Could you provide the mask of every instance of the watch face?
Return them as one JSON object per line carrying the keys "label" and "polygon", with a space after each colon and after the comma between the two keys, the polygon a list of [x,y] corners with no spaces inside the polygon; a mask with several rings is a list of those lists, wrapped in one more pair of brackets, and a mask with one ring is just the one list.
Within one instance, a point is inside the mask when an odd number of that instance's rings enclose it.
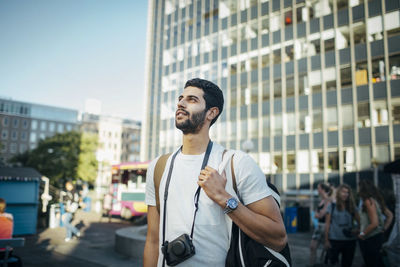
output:
{"label": "watch face", "polygon": [[238,201],[234,198],[230,198],[227,202],[227,206],[231,209],[236,209],[238,205]]}

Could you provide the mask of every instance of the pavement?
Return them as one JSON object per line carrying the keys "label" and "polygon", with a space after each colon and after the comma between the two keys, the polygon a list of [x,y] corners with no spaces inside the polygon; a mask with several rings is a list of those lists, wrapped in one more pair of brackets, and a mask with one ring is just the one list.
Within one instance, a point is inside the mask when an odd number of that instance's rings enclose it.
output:
{"label": "pavement", "polygon": [[[64,242],[65,234],[65,229],[60,227],[44,229],[38,232],[38,234],[30,236],[25,236],[26,240],[25,246],[21,248],[16,248],[14,253],[22,258],[24,267],[34,267],[38,266],[59,267],[69,266],[78,267],[93,267],[97,266],[112,267],[130,267],[143,265],[142,259],[133,259],[119,254],[114,250],[115,238],[115,231],[122,228],[128,227],[132,227],[132,222],[114,218],[109,223],[107,218],[102,218],[101,215],[94,212],[88,212],[78,211],[73,222],[80,229],[82,236],[78,239],[74,238],[69,242]],[[309,246],[312,232],[305,232],[303,233],[294,233],[288,234],[292,258],[292,265],[302,267],[309,266]],[[358,246],[357,247],[353,266],[362,266],[362,260]],[[318,256],[322,251],[320,247]]]}
{"label": "pavement", "polygon": [[39,266],[58,267],[70,266],[79,267],[102,267],[122,267],[143,266],[142,259],[132,259],[125,256],[121,255],[114,251],[115,235],[115,231],[119,229],[132,226],[131,222],[122,220],[117,218],[112,218],[111,222],[108,222],[108,218],[103,217],[99,214],[94,212],[84,212],[79,210],[75,216],[73,223],[81,231],[81,237],[78,239],[74,237],[70,242],[64,242],[65,234],[65,228],[59,227],[40,230],[37,235],[25,236],[26,241],[24,247],[20,248],[15,248],[14,254],[18,255],[22,259],[24,267],[35,267]]}

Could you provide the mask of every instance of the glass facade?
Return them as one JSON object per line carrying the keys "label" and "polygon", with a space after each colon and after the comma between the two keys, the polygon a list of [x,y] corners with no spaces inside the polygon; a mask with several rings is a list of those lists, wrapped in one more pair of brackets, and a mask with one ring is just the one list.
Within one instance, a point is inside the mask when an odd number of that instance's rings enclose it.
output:
{"label": "glass facade", "polygon": [[211,80],[220,86],[224,94],[225,104],[223,113],[211,131],[211,138],[229,149],[240,149],[244,141],[251,140],[255,146],[250,153],[280,190],[310,189],[321,180],[342,182],[346,173],[371,168],[373,161],[382,163],[399,159],[400,143],[400,6],[384,0],[363,1],[321,0],[242,0],[152,0],[150,4],[151,22],[148,29],[149,42],[147,64],[147,116],[142,139],[142,159],[149,160],[161,154],[172,151],[181,144],[181,134],[174,127],[174,115],[178,95],[182,92],[185,81],[195,77]]}

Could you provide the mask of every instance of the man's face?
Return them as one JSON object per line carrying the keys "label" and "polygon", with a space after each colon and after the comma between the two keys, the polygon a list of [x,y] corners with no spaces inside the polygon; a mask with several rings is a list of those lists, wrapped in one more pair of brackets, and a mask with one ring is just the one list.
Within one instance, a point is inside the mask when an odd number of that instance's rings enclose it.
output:
{"label": "man's face", "polygon": [[205,101],[203,96],[204,94],[203,90],[196,87],[188,86],[190,87],[185,88],[183,93],[179,96],[178,101],[176,114],[175,119],[175,124],[177,128],[181,130],[185,134],[194,134],[198,133],[204,124],[205,119],[207,114]]}

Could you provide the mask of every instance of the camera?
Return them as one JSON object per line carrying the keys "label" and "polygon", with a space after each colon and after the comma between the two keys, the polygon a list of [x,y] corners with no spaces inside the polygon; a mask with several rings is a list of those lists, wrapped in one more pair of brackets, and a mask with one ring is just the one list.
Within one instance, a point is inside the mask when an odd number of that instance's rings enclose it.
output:
{"label": "camera", "polygon": [[188,234],[183,234],[170,242],[166,241],[163,244],[161,249],[166,261],[169,266],[174,266],[178,264],[195,255],[195,248],[191,239]]}

